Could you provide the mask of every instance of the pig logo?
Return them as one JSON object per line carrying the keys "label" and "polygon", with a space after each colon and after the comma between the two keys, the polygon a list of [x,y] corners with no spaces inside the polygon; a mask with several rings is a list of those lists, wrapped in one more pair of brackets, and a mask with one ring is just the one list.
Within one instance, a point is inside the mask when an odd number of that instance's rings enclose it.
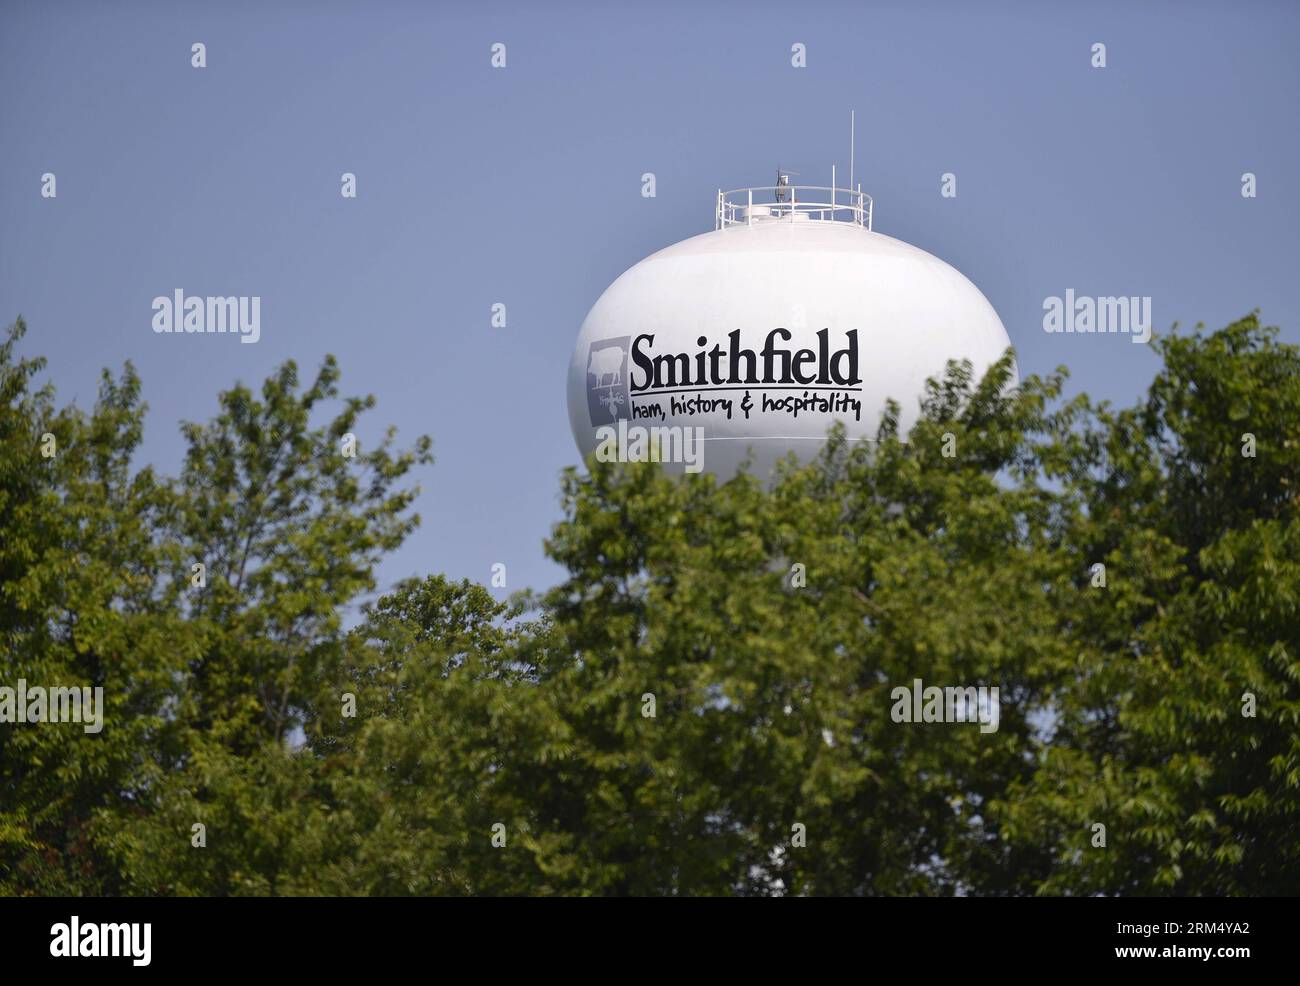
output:
{"label": "pig logo", "polygon": [[629,417],[631,397],[627,383],[627,360],[629,336],[594,341],[590,344],[586,372],[589,416],[592,426],[598,426]]}

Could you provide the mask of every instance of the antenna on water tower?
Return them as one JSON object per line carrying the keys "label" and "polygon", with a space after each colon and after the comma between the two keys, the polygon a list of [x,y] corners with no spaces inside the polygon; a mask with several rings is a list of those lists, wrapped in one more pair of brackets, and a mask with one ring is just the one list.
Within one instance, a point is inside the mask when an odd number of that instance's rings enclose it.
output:
{"label": "antenna on water tower", "polygon": [[790,180],[791,176],[797,176],[798,172],[786,171],[778,166],[776,177],[775,198],[777,202],[784,202],[789,199],[790,191]]}
{"label": "antenna on water tower", "polygon": [[851,110],[851,125],[850,148],[850,182],[849,187],[851,191],[855,189],[854,182],[855,122],[855,111]]}

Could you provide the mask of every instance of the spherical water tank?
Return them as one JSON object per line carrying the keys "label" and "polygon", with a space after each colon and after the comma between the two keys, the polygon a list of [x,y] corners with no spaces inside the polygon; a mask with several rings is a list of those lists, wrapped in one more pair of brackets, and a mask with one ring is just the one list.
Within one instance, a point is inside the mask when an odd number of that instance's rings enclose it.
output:
{"label": "spherical water tank", "polygon": [[[702,468],[725,480],[749,457],[756,475],[769,477],[777,460],[791,451],[804,460],[817,452],[833,422],[842,421],[851,440],[872,440],[888,398],[900,403],[903,433],[915,421],[926,378],[941,375],[949,359],[969,359],[978,378],[1011,344],[999,317],[978,289],[957,270],[923,250],[870,230],[870,199],[860,193],[785,187],[786,201],[759,202],[765,189],[718,194],[715,229],[655,252],[622,274],[599,298],[581,326],[568,375],[568,411],[579,450],[584,458],[616,436],[625,443],[638,429],[681,441],[686,429],[702,440]],[[667,469],[697,471],[664,445]]]}

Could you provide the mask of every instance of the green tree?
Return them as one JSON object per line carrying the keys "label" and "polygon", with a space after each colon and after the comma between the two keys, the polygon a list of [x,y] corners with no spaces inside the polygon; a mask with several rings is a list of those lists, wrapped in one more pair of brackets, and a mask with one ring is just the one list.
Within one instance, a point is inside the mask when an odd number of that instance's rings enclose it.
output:
{"label": "green tree", "polygon": [[[374,565],[409,533],[418,518],[407,511],[417,492],[399,485],[412,466],[429,460],[429,439],[395,453],[391,429],[373,448],[349,457],[343,444],[374,399],[349,399],[327,424],[314,428],[308,419],[320,403],[337,398],[337,367],[328,358],[312,385],[300,394],[292,362],[265,381],[260,399],[240,385],[221,396],[221,411],[211,423],[184,427],[190,451],[175,481],[131,469],[145,414],[131,366],[118,379],[105,374],[93,413],[55,408],[51,389],[29,389],[42,362],[14,356],[25,327],[20,320],[0,348],[0,513],[5,535],[0,544],[0,630],[4,635],[4,683],[103,686],[106,726],[95,736],[73,723],[0,728],[0,888],[6,893],[261,893],[306,891],[299,872],[319,862],[330,805],[319,779],[321,765],[303,743],[303,729],[350,658],[344,621],[363,595],[375,589]],[[208,826],[208,844],[199,852],[190,842],[194,823]]]}
{"label": "green tree", "polygon": [[[93,411],[56,407],[50,389],[31,390],[41,363],[15,356],[21,321],[0,349],[0,683],[102,684],[108,703],[104,733],[87,736],[79,726],[0,727],[0,892],[199,894],[1268,894],[1300,891],[1300,518],[1300,353],[1252,316],[1219,330],[1157,340],[1163,366],[1144,399],[1124,410],[1064,395],[1065,370],[1009,388],[1009,357],[978,382],[959,364],[929,386],[918,423],[903,437],[891,407],[873,443],[850,443],[837,431],[815,462],[786,466],[773,481],[664,476],[656,466],[596,463],[563,476],[563,515],[545,546],[568,574],[550,591],[500,604],[483,587],[435,576],[403,582],[370,604],[376,564],[416,523],[409,471],[429,459],[427,438],[397,452],[392,435],[354,459],[342,453],[370,399],[350,399],[322,426],[311,420],[339,397],[332,359],[305,390],[288,363],[260,388],[227,391],[212,422],[184,426],[190,453],[175,480],[131,467],[144,415],[134,371],[105,376]],[[925,685],[998,687],[998,726],[894,721],[894,690],[919,678]],[[193,824],[206,825],[206,847],[191,845]]]}
{"label": "green tree", "polygon": [[[349,398],[327,423],[313,427],[312,413],[338,396],[336,363],[328,357],[311,385],[300,392],[295,364],[287,363],[263,383],[260,397],[242,385],[220,395],[220,412],[211,423],[183,426],[189,449],[179,478],[168,486],[170,508],[158,535],[172,566],[165,602],[185,619],[191,643],[169,699],[179,742],[139,773],[129,801],[150,805],[142,816],[105,812],[99,829],[133,891],[155,893],[254,894],[312,892],[311,875],[332,850],[334,801],[320,761],[303,741],[304,726],[340,706],[339,694],[329,692],[352,657],[343,620],[375,584],[374,565],[399,545],[419,521],[409,510],[418,490],[399,485],[413,466],[430,461],[428,438],[420,438],[411,450],[395,451],[392,428],[368,451],[353,444],[359,416],[374,405],[374,398]],[[202,825],[206,846],[196,849],[194,825]],[[203,564],[203,586],[196,586],[195,564]]]}
{"label": "green tree", "polygon": [[[1064,580],[1053,547],[1054,494],[1040,483],[1033,443],[1058,440],[1071,415],[1043,412],[1061,382],[1028,380],[1018,393],[1006,393],[1007,359],[975,389],[965,368],[955,367],[927,396],[924,420],[904,443],[890,414],[874,446],[849,446],[837,435],[819,462],[786,471],[770,490],[746,476],[717,487],[709,476],[668,479],[655,469],[592,465],[590,478],[566,477],[566,515],[549,544],[571,576],[545,598],[557,638],[541,678],[572,735],[572,751],[535,790],[541,824],[563,832],[551,840],[583,861],[577,870],[580,888],[599,893],[771,893],[897,894],[954,892],[963,880],[962,865],[992,839],[981,806],[1027,772],[1032,698],[1049,671],[1054,603],[1041,587]],[[971,726],[910,726],[893,722],[891,690],[916,678],[935,684],[1000,684],[1006,697],[999,732],[986,736]],[[641,715],[645,693],[656,698],[655,718]],[[955,439],[955,456],[943,455],[948,435]]]}
{"label": "green tree", "polygon": [[0,345],[0,630],[3,647],[3,684],[14,688],[20,678],[36,687],[102,687],[105,729],[90,735],[77,723],[0,726],[0,893],[111,894],[123,889],[122,877],[94,838],[100,813],[137,810],[124,798],[144,757],[171,742],[162,710],[178,665],[172,642],[183,651],[187,628],[156,599],[159,559],[153,536],[168,501],[150,468],[132,472],[129,459],[140,441],[144,408],[139,399],[139,381],[129,364],[120,378],[104,373],[94,410],[56,409],[51,388],[31,391],[32,379],[44,363],[14,356],[26,326],[20,318]]}
{"label": "green tree", "polygon": [[[1100,407],[1089,422],[1071,468],[1070,487],[1083,506],[1068,529],[1067,548],[1074,556],[1079,588],[1074,605],[1060,609],[1060,629],[1075,665],[1052,685],[1050,699],[1058,715],[1032,780],[1012,785],[996,807],[1009,842],[1046,851],[1045,865],[1023,874],[1018,889],[1044,893],[1294,894],[1300,891],[1300,473],[1300,349],[1283,344],[1252,315],[1214,333],[1157,340],[1164,364],[1143,403],[1119,412]],[[1090,590],[1085,570],[1097,561],[1107,565],[1107,588]],[[1092,847],[1092,824],[1107,825],[1106,849]]]}

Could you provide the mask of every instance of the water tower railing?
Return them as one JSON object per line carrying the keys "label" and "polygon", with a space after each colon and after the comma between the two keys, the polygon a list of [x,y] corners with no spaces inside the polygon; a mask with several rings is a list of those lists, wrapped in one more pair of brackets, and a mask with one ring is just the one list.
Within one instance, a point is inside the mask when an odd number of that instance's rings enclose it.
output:
{"label": "water tower railing", "polygon": [[783,185],[777,186],[747,188],[718,192],[715,210],[715,229],[775,221],[815,221],[848,223],[872,230],[872,198],[859,190],[832,187]]}

